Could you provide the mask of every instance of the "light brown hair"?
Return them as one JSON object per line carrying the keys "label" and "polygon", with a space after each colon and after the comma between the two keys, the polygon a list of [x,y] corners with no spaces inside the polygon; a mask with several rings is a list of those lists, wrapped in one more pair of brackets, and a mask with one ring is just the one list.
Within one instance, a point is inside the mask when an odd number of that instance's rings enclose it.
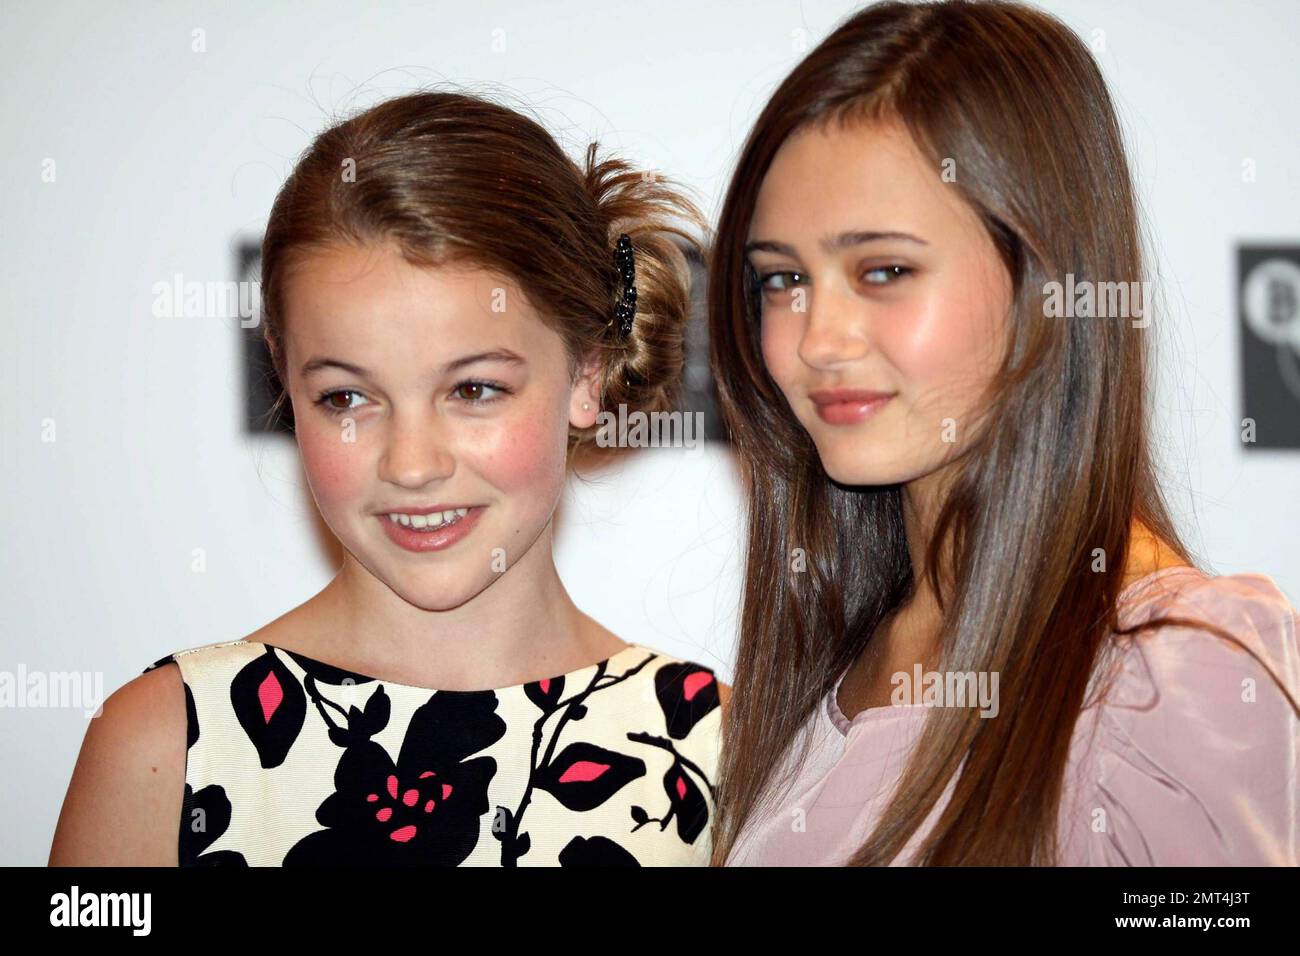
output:
{"label": "light brown hair", "polygon": [[[387,100],[330,126],[316,137],[298,161],[275,199],[263,240],[261,270],[264,333],[280,386],[273,414],[285,405],[283,276],[302,257],[326,245],[395,242],[408,262],[419,265],[472,264],[511,278],[566,345],[572,376],[593,355],[599,361],[602,407],[655,412],[673,408],[683,360],[684,327],[689,315],[690,272],[683,249],[698,248],[705,222],[696,205],[668,179],[613,157],[601,158],[599,145],[591,142],[582,167],[568,157],[552,135],[535,119],[483,97],[460,92],[420,91]],[[632,333],[623,340],[610,321],[621,291],[612,256],[619,234],[628,233],[633,244],[638,295]],[[570,454],[593,445],[596,426],[570,434]]]}

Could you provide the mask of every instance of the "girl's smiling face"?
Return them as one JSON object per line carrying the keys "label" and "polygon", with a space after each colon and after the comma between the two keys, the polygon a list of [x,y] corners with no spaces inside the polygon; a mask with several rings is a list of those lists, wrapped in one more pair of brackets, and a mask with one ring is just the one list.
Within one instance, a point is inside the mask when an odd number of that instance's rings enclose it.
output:
{"label": "girl's smiling face", "polygon": [[761,185],[749,234],[748,257],[763,287],[761,342],[765,365],[815,444],[828,476],[846,485],[900,484],[933,473],[962,453],[971,440],[978,405],[1004,351],[1011,291],[1009,275],[979,218],[897,123],[802,129],[781,145]]}
{"label": "girl's smiling face", "polygon": [[[550,521],[566,480],[569,426],[591,427],[599,410],[590,375],[571,382],[569,359],[562,338],[545,324],[513,281],[465,263],[433,268],[411,265],[391,244],[367,246],[336,245],[304,254],[284,277],[286,386],[293,404],[297,438],[309,484],[323,519],[355,560],[409,603],[429,611],[459,607],[484,590],[504,571],[526,561],[550,561]],[[469,508],[465,535],[439,550],[412,551],[398,544],[389,515],[433,508]]]}

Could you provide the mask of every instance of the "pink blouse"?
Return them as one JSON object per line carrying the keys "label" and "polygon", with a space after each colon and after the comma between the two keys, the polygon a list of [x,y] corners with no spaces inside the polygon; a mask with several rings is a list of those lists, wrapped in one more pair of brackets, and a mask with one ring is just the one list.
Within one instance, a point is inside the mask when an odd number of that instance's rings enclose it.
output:
{"label": "pink blouse", "polygon": [[[1120,670],[1104,701],[1086,705],[1074,729],[1058,823],[1060,865],[1300,865],[1300,720],[1261,664],[1239,647],[1204,630],[1164,625],[1135,635],[1129,643],[1117,645],[1106,665]],[[930,709],[922,704],[870,708],[847,720],[836,703],[839,680],[803,731],[811,746],[803,769],[790,780],[793,750],[727,858],[727,865],[758,866],[840,865],[864,842],[882,813]],[[1298,701],[1300,697],[1300,616],[1268,575],[1244,574],[1211,577],[1192,567],[1164,568],[1130,585],[1120,596],[1120,624],[1124,627],[1164,614],[1210,621],[1251,648]],[[955,779],[893,864],[908,864],[939,817],[955,786]]]}

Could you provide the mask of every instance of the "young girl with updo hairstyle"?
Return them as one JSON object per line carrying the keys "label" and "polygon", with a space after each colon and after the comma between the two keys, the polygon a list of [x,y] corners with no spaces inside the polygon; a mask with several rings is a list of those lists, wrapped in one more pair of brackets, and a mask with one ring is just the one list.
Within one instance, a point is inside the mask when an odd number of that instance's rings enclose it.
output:
{"label": "young girl with updo hairstyle", "polygon": [[316,505],[343,548],[343,566],[322,592],[243,639],[169,653],[109,698],[87,734],[55,835],[52,864],[702,865],[708,863],[723,688],[710,669],[617,637],[573,605],[552,557],[552,519],[574,456],[593,444],[600,410],[667,411],[673,407],[688,314],[689,270],[682,248],[701,226],[698,209],[666,181],[589,148],[580,166],[533,119],[483,98],[452,92],[419,92],[389,100],[324,130],[301,157],[275,200],[262,245],[263,329]]}
{"label": "young girl with updo hairstyle", "polygon": [[[1267,574],[1214,575],[1194,564],[1171,519],[1150,448],[1150,343],[1160,320],[1146,300],[1137,201],[1111,96],[1090,51],[1060,20],[1029,6],[997,2],[887,3],[869,6],[840,25],[781,82],[747,137],[720,215],[710,281],[711,348],[721,401],[742,462],[750,501],[746,576],[734,698],[725,723],[714,861],[731,865],[1296,865],[1300,860],[1300,654],[1296,610]],[[1079,311],[1058,308],[1061,288],[1083,295]]]}

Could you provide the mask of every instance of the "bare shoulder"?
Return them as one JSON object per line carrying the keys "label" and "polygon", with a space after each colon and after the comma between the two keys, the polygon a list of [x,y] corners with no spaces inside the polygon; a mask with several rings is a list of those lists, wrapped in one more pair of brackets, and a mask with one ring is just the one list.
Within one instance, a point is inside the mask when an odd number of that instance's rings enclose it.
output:
{"label": "bare shoulder", "polygon": [[323,635],[329,634],[331,629],[326,626],[324,616],[315,612],[316,604],[320,599],[319,595],[284,613],[241,638],[245,643],[260,643],[284,648],[293,652],[327,654],[332,651]]}
{"label": "bare shoulder", "polygon": [[1168,544],[1156,536],[1144,524],[1135,521],[1121,577],[1121,589],[1125,588],[1141,579],[1165,568],[1189,565],[1188,560]]}
{"label": "bare shoulder", "polygon": [[623,639],[590,615],[578,610],[576,615],[577,621],[577,630],[586,649],[586,656],[610,656],[620,653],[632,645]]}
{"label": "bare shoulder", "polygon": [[62,807],[51,848],[49,866],[81,866],[119,865],[170,866],[177,865],[178,836],[185,777],[187,734],[185,690],[177,664],[170,663],[152,669],[125,684],[104,701],[100,715],[90,720]]}

